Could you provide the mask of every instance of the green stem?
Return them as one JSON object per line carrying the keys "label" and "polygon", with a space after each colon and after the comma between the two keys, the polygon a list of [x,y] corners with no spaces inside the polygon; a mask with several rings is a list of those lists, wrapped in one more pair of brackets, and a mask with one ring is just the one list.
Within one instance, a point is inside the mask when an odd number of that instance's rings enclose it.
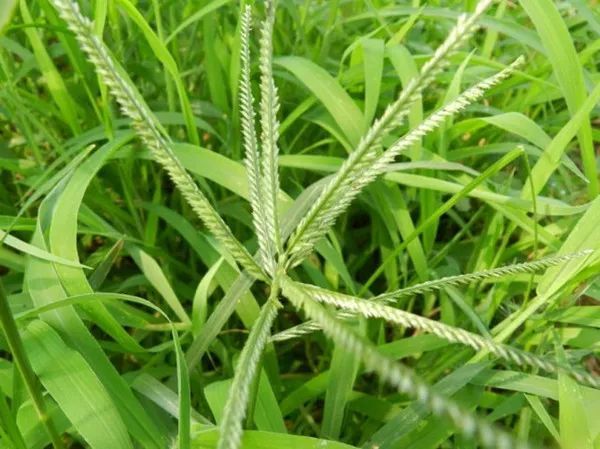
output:
{"label": "green stem", "polygon": [[4,395],[0,389],[0,437],[9,441],[8,444],[13,446],[17,449],[27,449],[27,448],[22,435],[18,427],[7,403]]}
{"label": "green stem", "polygon": [[23,379],[40,421],[45,428],[50,438],[55,449],[66,449],[59,434],[46,410],[45,404],[40,386],[27,356],[14,319],[9,306],[2,282],[0,280],[0,324],[5,335],[11,353],[14,361]]}

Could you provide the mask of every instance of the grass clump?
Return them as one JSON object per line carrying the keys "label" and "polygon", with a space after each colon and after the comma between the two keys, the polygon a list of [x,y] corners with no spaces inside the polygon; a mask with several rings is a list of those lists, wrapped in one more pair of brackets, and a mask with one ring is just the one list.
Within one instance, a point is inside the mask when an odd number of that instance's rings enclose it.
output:
{"label": "grass clump", "polygon": [[[590,123],[600,92],[591,82],[587,102],[566,85],[557,50],[546,27],[566,27],[560,11],[549,1],[547,15],[527,0],[517,12],[512,4],[482,0],[457,13],[448,4],[407,7],[369,1],[365,12],[349,1],[315,5],[268,1],[255,6],[216,0],[200,6],[123,1],[82,4],[72,0],[43,0],[31,6],[46,19],[44,37],[24,1],[20,6],[20,24],[10,28],[0,54],[8,126],[1,132],[16,135],[6,149],[21,152],[5,189],[13,197],[32,195],[18,206],[5,204],[2,257],[8,294],[0,296],[6,372],[0,379],[0,443],[6,447],[177,448],[343,447],[594,447],[600,437],[594,418],[600,385],[597,372],[599,233],[595,220],[600,210],[590,163]],[[595,13],[579,4],[573,40],[587,44],[597,22]],[[41,71],[49,95],[31,104],[32,116],[23,115],[36,87],[29,66]],[[582,50],[573,71],[595,82],[592,50]],[[553,60],[536,68],[536,55],[520,55],[522,42]],[[256,28],[258,50],[253,49],[253,14],[263,15]],[[567,189],[578,191],[579,198],[555,199]],[[32,51],[16,41],[22,27]],[[201,69],[190,68],[191,55],[201,58]],[[92,108],[80,119],[74,114],[87,104]],[[329,70],[339,55],[338,78]],[[274,57],[281,49],[301,56]],[[567,147],[576,136],[579,153]],[[520,23],[531,20],[537,35]],[[125,120],[112,109],[113,98]],[[533,260],[515,263],[525,253]],[[174,31],[167,37],[164,19]],[[318,178],[311,171],[333,173]],[[196,35],[203,36],[199,55]]]}

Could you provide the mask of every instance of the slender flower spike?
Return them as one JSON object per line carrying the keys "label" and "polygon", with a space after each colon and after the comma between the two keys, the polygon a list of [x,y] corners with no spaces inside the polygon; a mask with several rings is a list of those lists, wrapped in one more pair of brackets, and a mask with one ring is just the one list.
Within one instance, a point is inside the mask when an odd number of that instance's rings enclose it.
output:
{"label": "slender flower spike", "polygon": [[448,63],[449,58],[472,34],[476,27],[476,22],[495,0],[481,0],[471,15],[462,14],[444,42],[437,49],[429,61],[424,64],[418,76],[407,84],[396,101],[388,106],[382,116],[376,120],[360,141],[357,148],[351,153],[342,166],[325,188],[306,216],[299,224],[288,242],[287,251],[296,263],[308,255],[314,245],[328,230],[332,226],[336,219],[348,206],[350,201],[339,202],[356,181],[361,179],[364,171],[373,164],[381,150],[381,139],[401,124],[413,104]]}
{"label": "slender flower spike", "polygon": [[265,278],[264,273],[245,248],[235,237],[228,226],[213,207],[173,152],[170,141],[156,118],[141,97],[134,85],[123,75],[104,44],[95,33],[91,22],[81,14],[78,4],[69,0],[50,0],[53,5],[75,36],[90,61],[95,67],[97,72],[119,104],[122,112],[132,120],[133,126],[141,141],[149,148],[154,159],[163,166],[188,203],[210,231],[249,273],[258,278]]}
{"label": "slender flower spike", "polygon": [[420,380],[411,370],[381,354],[373,345],[363,339],[336,319],[324,308],[306,295],[304,291],[288,278],[283,278],[282,283],[282,292],[297,308],[302,310],[312,319],[318,322],[327,336],[347,351],[357,355],[364,364],[367,370],[375,372],[401,392],[416,398],[419,402],[427,406],[436,415],[449,417],[458,430],[466,436],[475,437],[486,447],[500,449],[529,448],[526,443],[514,440],[511,436],[464,410],[451,400],[436,393],[426,384]]}
{"label": "slender flower spike", "polygon": [[240,102],[242,131],[245,153],[245,164],[247,172],[253,224],[258,240],[260,262],[267,272],[273,273],[274,269],[273,256],[274,252],[273,243],[273,231],[267,220],[266,210],[263,193],[261,159],[258,147],[255,127],[254,112],[254,101],[251,89],[250,44],[251,16],[251,5],[246,5],[241,16],[241,59]]}
{"label": "slender flower spike", "polygon": [[277,143],[279,136],[279,123],[276,116],[279,109],[279,101],[272,71],[272,60],[273,48],[272,39],[275,17],[275,2],[271,0],[266,0],[265,5],[267,15],[261,29],[259,66],[261,74],[260,89],[261,94],[260,113],[262,158],[263,192],[265,215],[265,220],[269,235],[272,240],[271,244],[277,252],[281,250],[282,243],[281,241],[277,208],[277,198],[279,190],[278,159],[279,150]]}
{"label": "slender flower spike", "polygon": [[242,436],[242,423],[245,416],[250,396],[251,385],[258,374],[259,363],[265,346],[269,342],[270,329],[280,306],[277,297],[280,289],[275,285],[268,300],[262,308],[259,316],[254,324],[240,356],[233,381],[223,413],[223,418],[220,428],[220,436],[217,449],[239,449]]}
{"label": "slender flower spike", "polygon": [[261,128],[260,151],[256,136],[253,105],[253,98],[251,90],[249,34],[250,34],[251,8],[248,4],[242,13],[241,34],[241,72],[240,95],[242,130],[246,157],[245,162],[249,180],[250,200],[252,208],[253,224],[258,238],[260,262],[264,269],[272,276],[276,268],[275,258],[282,246],[278,216],[277,199],[279,190],[278,157],[279,152],[277,142],[279,135],[279,123],[276,117],[279,107],[277,92],[272,73],[272,38],[275,15],[275,4],[271,1],[265,1],[266,18],[261,25],[259,68],[260,68],[260,122]]}
{"label": "slender flower spike", "polygon": [[[391,145],[386,151],[380,154],[374,154],[367,163],[360,164],[360,172],[355,174],[349,182],[337,185],[331,195],[332,200],[327,206],[321,205],[314,222],[307,224],[311,217],[311,213],[299,224],[297,229],[290,239],[290,245],[289,250],[291,254],[290,265],[298,264],[309,254],[313,246],[327,231],[333,224],[339,215],[343,213],[358,194],[379,175],[383,173],[399,154],[410,147],[444,123],[446,119],[462,111],[468,106],[482,98],[487,91],[511,75],[524,61],[524,57],[519,57],[516,61],[500,72],[484,80],[465,91],[454,100],[431,115],[417,127]],[[325,190],[328,191],[337,178],[347,170],[346,165],[353,165],[352,154]]]}
{"label": "slender flower spike", "polygon": [[433,334],[450,342],[462,344],[478,351],[488,351],[496,356],[514,363],[520,366],[529,366],[553,373],[564,371],[570,373],[578,382],[600,388],[600,380],[589,374],[574,370],[567,366],[561,366],[552,361],[541,358],[533,354],[507,346],[468,331],[382,304],[374,300],[365,300],[305,284],[294,284],[309,297],[318,302],[336,307],[359,316],[370,318],[379,318],[400,326],[416,329]]}
{"label": "slender flower spike", "polygon": [[[525,273],[532,273],[576,259],[591,254],[592,250],[585,250],[575,253],[548,257],[538,260],[505,266],[483,271],[441,278],[379,295],[368,299],[368,301],[389,304],[394,302],[403,297],[409,297],[427,293],[453,286],[467,285],[479,281],[491,281],[495,279],[501,279],[513,275]],[[271,341],[284,341],[306,335],[321,329],[315,321],[308,321],[278,333],[271,337]],[[356,318],[356,313],[343,310],[336,313],[336,318],[344,320]]]}
{"label": "slender flower spike", "polygon": [[402,289],[379,295],[372,299],[378,301],[394,301],[400,298],[413,296],[418,294],[422,294],[452,286],[457,286],[474,283],[480,281],[488,281],[522,273],[532,273],[544,270],[550,267],[562,264],[572,260],[590,255],[592,250],[584,250],[575,253],[546,257],[542,259],[532,261],[509,265],[483,271],[452,276],[449,276],[418,284]]}

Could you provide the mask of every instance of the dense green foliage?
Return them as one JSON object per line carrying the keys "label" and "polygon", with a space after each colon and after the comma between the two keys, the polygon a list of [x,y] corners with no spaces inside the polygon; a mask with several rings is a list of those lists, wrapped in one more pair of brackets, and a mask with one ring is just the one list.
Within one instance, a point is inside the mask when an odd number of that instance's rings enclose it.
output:
{"label": "dense green foliage", "polygon": [[407,1],[357,0],[252,2],[223,0],[3,0],[0,6],[0,326],[0,448],[181,448],[393,448],[562,447],[568,449],[600,449],[600,215],[598,147],[600,143],[600,9],[596,0]]}

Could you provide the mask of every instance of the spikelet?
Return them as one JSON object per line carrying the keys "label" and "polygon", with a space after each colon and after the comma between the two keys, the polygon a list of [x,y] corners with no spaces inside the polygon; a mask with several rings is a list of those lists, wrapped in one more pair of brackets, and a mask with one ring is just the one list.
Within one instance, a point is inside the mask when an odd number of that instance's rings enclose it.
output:
{"label": "spikelet", "polygon": [[476,27],[476,22],[494,0],[481,0],[471,15],[462,14],[444,42],[439,46],[430,59],[422,68],[418,76],[407,84],[396,101],[388,106],[380,118],[376,120],[360,141],[357,148],[352,152],[324,190],[307,215],[299,224],[289,240],[287,252],[295,259],[295,263],[304,258],[312,249],[317,240],[321,238],[333,224],[335,220],[349,205],[349,201],[339,204],[340,199],[356,180],[361,178],[363,171],[369,167],[378,156],[381,150],[381,139],[400,124],[412,105],[446,65],[450,55],[470,37]]}
{"label": "spikelet", "polygon": [[94,32],[92,23],[82,15],[77,4],[69,0],[51,0],[52,4],[75,35],[82,49],[87,55],[89,60],[95,67],[97,72],[119,104],[122,112],[132,120],[132,125],[143,144],[148,147],[155,161],[162,165],[187,202],[211,232],[248,272],[258,278],[265,278],[263,272],[245,248],[233,235],[230,229],[213,207],[172,151],[169,140],[156,118],[147,106],[135,88],[119,71],[108,50]]}
{"label": "spikelet", "polygon": [[309,318],[319,323],[326,335],[334,341],[337,345],[354,354],[362,361],[368,371],[373,371],[401,392],[411,396],[429,408],[434,415],[448,417],[463,435],[477,438],[485,447],[503,449],[528,448],[527,443],[515,441],[511,436],[464,410],[453,401],[434,392],[430,386],[418,379],[413,371],[381,354],[372,344],[362,338],[333,317],[325,308],[312,300],[288,278],[284,278],[281,282],[283,294],[299,309],[303,310]]}

